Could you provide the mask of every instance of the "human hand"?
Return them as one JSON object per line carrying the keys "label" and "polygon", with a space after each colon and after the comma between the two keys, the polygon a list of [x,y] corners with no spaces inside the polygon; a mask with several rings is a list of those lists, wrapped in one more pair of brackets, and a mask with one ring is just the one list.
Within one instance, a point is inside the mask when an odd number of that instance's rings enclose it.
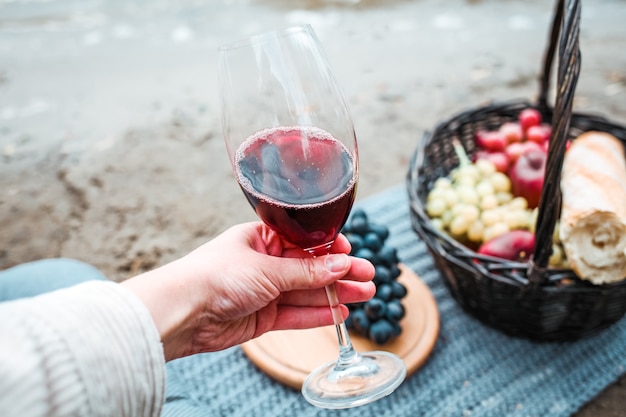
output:
{"label": "human hand", "polygon": [[[221,350],[244,342],[271,330],[310,328],[332,324],[333,320],[324,287],[334,283],[341,304],[365,301],[374,295],[375,287],[372,281],[374,269],[371,263],[363,259],[347,256],[351,246],[341,234],[330,248],[331,255],[313,258],[297,247],[288,243],[261,222],[255,222],[234,226],[204,245],[182,258],[155,270],[138,276],[123,283],[145,303],[153,317],[162,339],[167,360],[203,352]],[[345,305],[340,305],[344,318],[349,314]]]}

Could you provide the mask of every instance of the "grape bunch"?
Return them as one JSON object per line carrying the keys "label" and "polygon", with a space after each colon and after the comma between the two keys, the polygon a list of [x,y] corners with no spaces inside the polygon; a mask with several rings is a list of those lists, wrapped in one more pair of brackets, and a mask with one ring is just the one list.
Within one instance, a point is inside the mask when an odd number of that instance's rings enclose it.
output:
{"label": "grape bunch", "polygon": [[386,227],[369,221],[367,214],[361,209],[355,209],[342,231],[352,245],[351,255],[369,260],[375,267],[375,275],[373,280],[376,286],[376,293],[372,299],[362,303],[348,304],[350,313],[346,323],[348,329],[378,344],[382,345],[400,335],[402,330],[400,321],[405,315],[405,309],[401,301],[407,294],[406,286],[396,280],[401,273],[398,264],[398,259],[396,249],[384,244],[390,232]]}
{"label": "grape bunch", "polygon": [[532,210],[528,209],[528,204],[525,198],[514,196],[511,191],[511,180],[504,174],[497,171],[492,163],[482,159],[472,163],[468,162],[456,168],[451,172],[450,177],[442,177],[437,179],[427,198],[426,211],[436,228],[447,233],[458,241],[478,245],[513,230],[524,229],[529,229]]}

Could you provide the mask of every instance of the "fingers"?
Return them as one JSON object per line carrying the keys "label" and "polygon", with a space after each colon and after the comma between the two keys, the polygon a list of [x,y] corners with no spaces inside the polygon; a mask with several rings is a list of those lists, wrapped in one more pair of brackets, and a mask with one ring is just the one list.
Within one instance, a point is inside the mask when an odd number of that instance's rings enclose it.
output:
{"label": "fingers", "polygon": [[[333,324],[333,319],[331,310],[327,307],[302,307],[284,306],[279,308],[277,316],[272,330],[303,329],[325,326]],[[341,310],[344,320],[348,317],[349,311],[345,305],[338,306]]]}
{"label": "fingers", "polygon": [[280,292],[303,289],[312,289],[321,288],[334,282],[348,274],[351,268],[351,262],[349,257],[344,254],[334,254],[316,258],[281,258],[267,259],[263,271],[265,274]]}
{"label": "fingers", "polygon": [[343,234],[339,234],[333,243],[330,249],[331,254],[332,253],[349,253],[351,249],[351,246],[348,240]]}
{"label": "fingers", "polygon": [[351,265],[349,273],[342,279],[347,279],[359,281],[370,281],[374,278],[375,272],[375,268],[373,264],[368,260],[356,257],[351,257]]}
{"label": "fingers", "polygon": [[[376,289],[375,285],[372,281],[362,282],[347,281],[342,280],[335,282],[335,287],[340,304],[348,304],[362,302],[369,300],[374,296]],[[281,305],[302,306],[324,306],[328,307],[329,304],[325,289],[324,288],[312,290],[297,290],[288,292],[281,295],[279,302]]]}
{"label": "fingers", "polygon": [[265,274],[274,284],[280,292],[308,289],[322,288],[341,279],[362,282],[372,281],[375,271],[373,266],[368,260],[349,256],[342,253],[315,258],[273,258],[264,269]]}

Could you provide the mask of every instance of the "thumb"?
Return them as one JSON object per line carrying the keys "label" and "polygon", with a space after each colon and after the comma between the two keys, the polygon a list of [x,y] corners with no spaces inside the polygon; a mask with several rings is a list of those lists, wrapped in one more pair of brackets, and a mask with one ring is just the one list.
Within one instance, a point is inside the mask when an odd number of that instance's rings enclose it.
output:
{"label": "thumb", "polygon": [[308,289],[315,289],[324,287],[332,283],[345,276],[350,271],[351,263],[349,256],[340,252],[339,254],[331,254],[315,258],[278,258],[279,264],[274,261],[270,263],[265,275],[272,281],[278,290],[282,292],[286,291]]}

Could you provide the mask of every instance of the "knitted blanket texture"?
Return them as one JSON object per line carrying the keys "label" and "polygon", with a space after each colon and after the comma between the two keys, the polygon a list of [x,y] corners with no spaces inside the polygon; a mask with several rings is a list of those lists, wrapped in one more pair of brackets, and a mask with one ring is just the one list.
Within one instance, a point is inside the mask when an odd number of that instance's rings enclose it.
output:
{"label": "knitted blanket texture", "polygon": [[568,417],[622,375],[626,368],[626,318],[596,335],[576,342],[564,343],[540,343],[508,336],[483,324],[465,313],[448,292],[426,248],[411,227],[408,197],[403,184],[359,202],[355,205],[365,210],[371,221],[387,226],[391,234],[386,243],[396,248],[401,262],[415,271],[431,290],[438,304],[441,323],[437,343],[428,360],[391,395],[371,404],[347,410],[325,410],[309,405],[298,392],[275,381],[257,369],[237,346],[221,352],[196,355],[170,362],[167,367],[168,375],[167,400],[162,413],[163,417],[222,416],[296,416],[457,417]]}

